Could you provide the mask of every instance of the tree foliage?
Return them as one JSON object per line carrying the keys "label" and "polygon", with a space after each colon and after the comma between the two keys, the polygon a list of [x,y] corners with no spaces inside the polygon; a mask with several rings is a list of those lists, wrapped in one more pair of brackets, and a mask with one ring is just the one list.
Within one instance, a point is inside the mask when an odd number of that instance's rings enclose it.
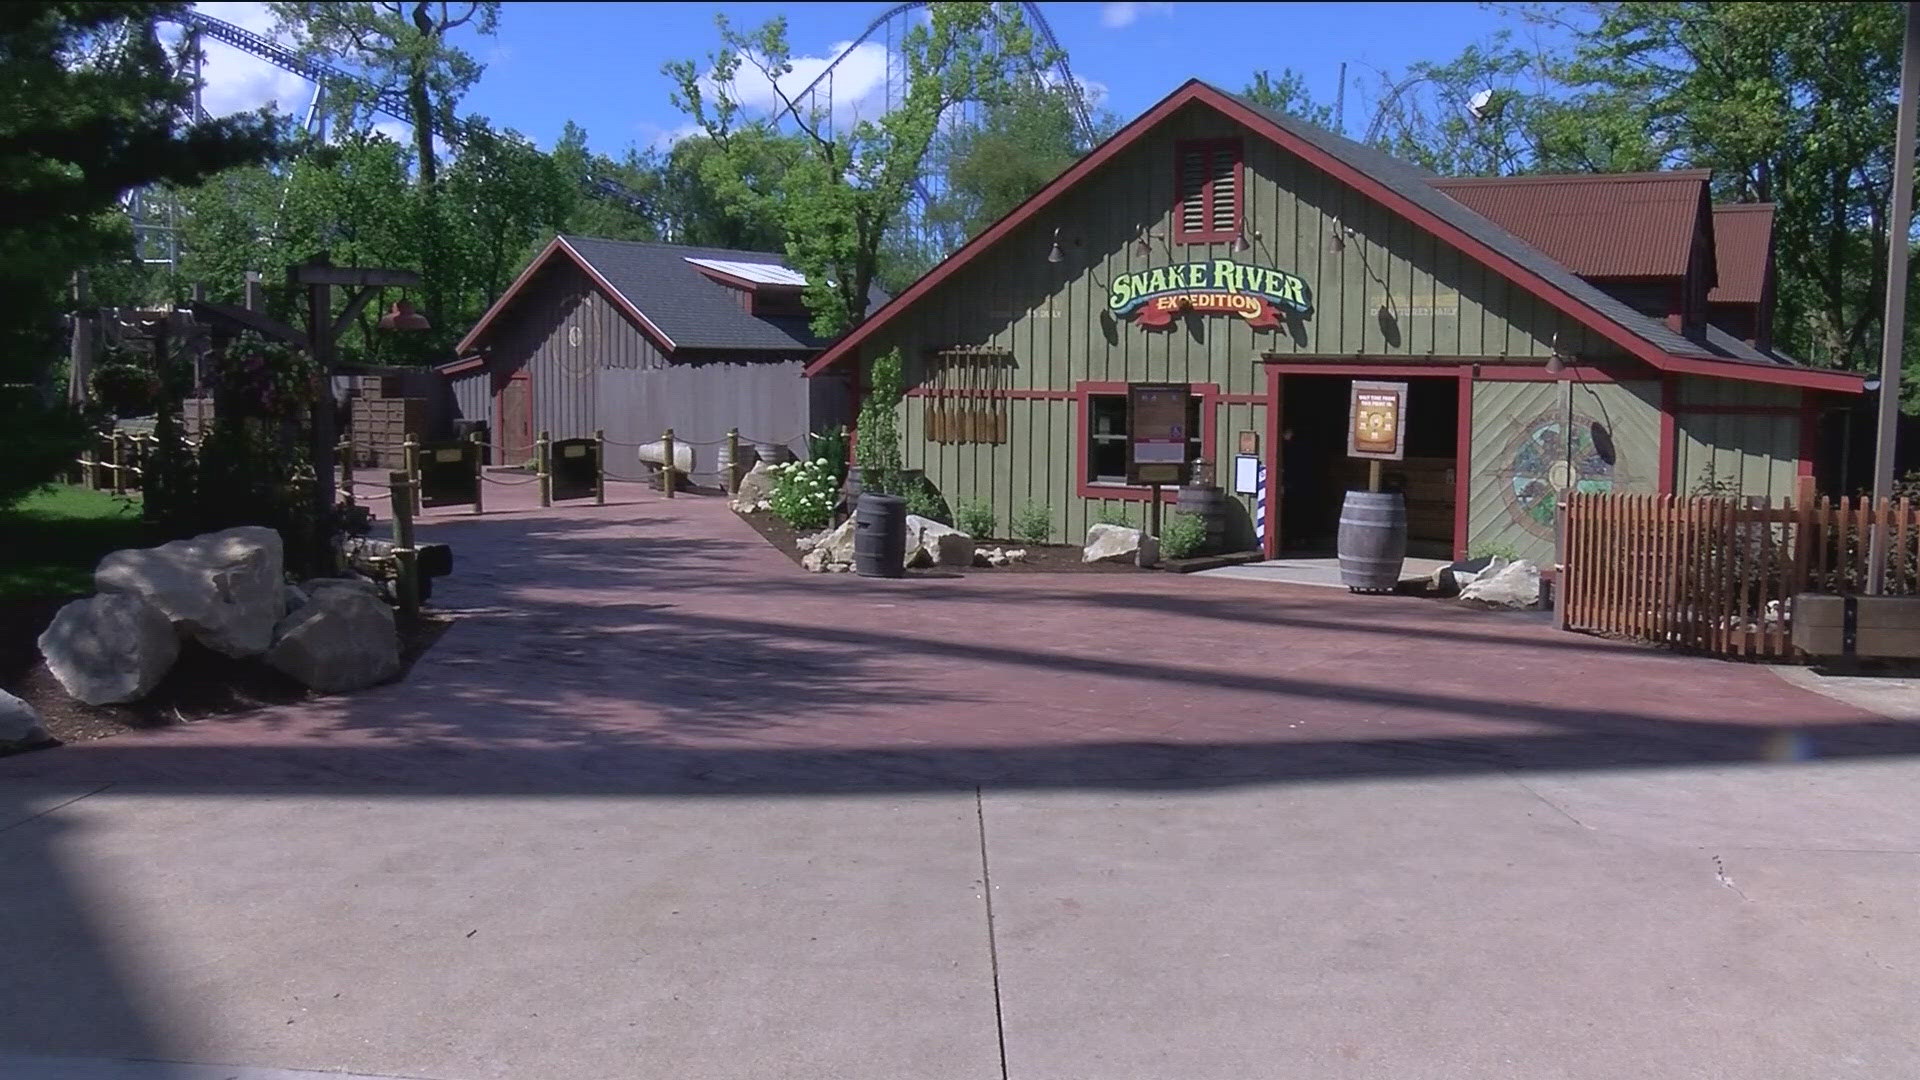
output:
{"label": "tree foliage", "polygon": [[1241,95],[1255,104],[1272,111],[1296,117],[1328,130],[1339,130],[1339,121],[1332,106],[1314,102],[1305,85],[1303,77],[1290,67],[1284,67],[1276,76],[1265,70],[1256,71]]}
{"label": "tree foliage", "polygon": [[[989,98],[1003,86],[1010,59],[1029,67],[1041,51],[1015,4],[941,3],[929,6],[929,18],[904,35],[900,49],[906,80],[903,100],[879,118],[840,124],[794,98],[784,80],[794,72],[784,19],[777,18],[752,32],[737,32],[723,15],[718,20],[721,44],[704,69],[693,59],[668,63],[663,70],[675,82],[674,103],[692,118],[718,150],[702,166],[701,175],[729,205],[782,224],[789,263],[808,277],[806,296],[815,332],[830,337],[864,317],[889,234],[905,210],[943,117],[955,103]],[[775,117],[747,115],[736,80],[745,67],[770,87],[781,112],[800,132],[774,194],[762,194],[750,180],[756,167],[783,144]]]}
{"label": "tree foliage", "polygon": [[949,250],[1000,219],[1068,168],[1092,148],[1082,132],[1069,98],[1055,87],[1032,76],[1010,79],[1000,92],[981,104],[978,123],[952,126],[938,135],[933,154],[943,181],[943,193],[927,214],[930,225],[947,233]]}
{"label": "tree foliage", "polygon": [[44,394],[65,353],[62,323],[71,273],[86,266],[125,266],[132,254],[132,235],[115,204],[132,189],[158,183],[190,186],[229,166],[266,160],[278,152],[273,127],[257,115],[188,124],[181,119],[193,92],[155,32],[157,22],[181,17],[186,4],[71,2],[0,5],[0,206],[0,289],[8,299],[0,325],[0,424],[10,435],[0,442],[0,506],[28,493],[70,457],[77,426],[63,410],[48,407]]}

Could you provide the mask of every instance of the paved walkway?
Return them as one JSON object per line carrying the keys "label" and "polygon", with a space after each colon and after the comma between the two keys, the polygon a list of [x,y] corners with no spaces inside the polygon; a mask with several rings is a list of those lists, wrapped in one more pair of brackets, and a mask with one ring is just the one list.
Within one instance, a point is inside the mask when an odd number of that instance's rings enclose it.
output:
{"label": "paved walkway", "polygon": [[617,486],[606,507],[528,508],[529,489],[492,491],[485,517],[430,511],[424,532],[455,546],[457,570],[435,597],[458,618],[405,682],[368,693],[0,761],[0,1044],[0,1076],[194,1078],[137,1060],[322,1071],[459,1080],[577,1077],[1334,1077],[1901,1076],[1920,1072],[1916,729],[1786,684],[1765,668],[1685,659],[1556,632],[1534,617],[1189,575],[972,575],[887,582],[804,575],[712,499],[675,499]]}

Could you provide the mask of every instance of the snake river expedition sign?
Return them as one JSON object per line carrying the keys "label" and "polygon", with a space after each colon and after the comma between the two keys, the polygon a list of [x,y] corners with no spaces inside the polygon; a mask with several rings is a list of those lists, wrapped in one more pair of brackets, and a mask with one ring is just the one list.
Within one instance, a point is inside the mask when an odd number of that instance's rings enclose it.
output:
{"label": "snake river expedition sign", "polygon": [[1141,327],[1162,328],[1170,326],[1175,315],[1182,311],[1239,315],[1255,328],[1278,328],[1277,308],[1305,316],[1312,311],[1310,293],[1302,278],[1277,270],[1221,259],[1208,262],[1185,263],[1115,277],[1109,289],[1109,310],[1117,317],[1132,317]]}

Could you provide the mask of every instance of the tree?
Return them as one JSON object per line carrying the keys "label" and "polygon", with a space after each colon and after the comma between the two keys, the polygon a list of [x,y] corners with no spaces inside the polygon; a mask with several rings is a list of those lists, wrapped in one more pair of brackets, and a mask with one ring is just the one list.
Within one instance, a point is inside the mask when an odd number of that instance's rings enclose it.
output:
{"label": "tree", "polygon": [[1778,333],[1787,349],[1834,366],[1864,367],[1872,363],[1884,292],[1891,176],[1891,145],[1904,13],[1898,4],[1797,2],[1733,4],[1663,2],[1605,5],[1557,74],[1577,92],[1575,103],[1616,130],[1644,130],[1650,154],[1664,165],[1713,168],[1718,198],[1777,203],[1776,248],[1780,275]]}
{"label": "tree", "polygon": [[288,34],[304,54],[348,67],[368,80],[370,88],[330,87],[336,113],[353,125],[366,121],[374,97],[395,92],[406,100],[419,183],[429,189],[438,181],[438,161],[433,135],[453,132],[457,123],[455,109],[462,96],[478,79],[484,67],[470,54],[449,42],[450,32],[468,26],[481,36],[496,33],[499,8],[498,0],[457,5],[416,0],[377,3],[320,1],[270,3],[279,31]]}
{"label": "tree", "polygon": [[[790,264],[808,278],[805,294],[815,333],[831,337],[864,317],[889,233],[903,213],[944,114],[956,103],[988,97],[1001,85],[1010,59],[1035,67],[1040,51],[1014,4],[940,3],[929,6],[927,21],[908,30],[900,44],[906,79],[904,99],[878,120],[862,120],[836,130],[829,127],[830,118],[795,101],[782,80],[794,72],[784,19],[777,18],[752,33],[737,33],[723,16],[717,19],[722,43],[704,74],[694,60],[671,62],[663,69],[677,86],[671,100],[694,120],[718,149],[703,165],[701,174],[731,206],[781,222]],[[801,137],[776,196],[758,193],[748,177],[778,135],[774,117],[745,117],[736,79],[744,64],[770,87],[780,115],[797,128]]]}
{"label": "tree", "polygon": [[1331,106],[1314,102],[1301,76],[1291,68],[1282,68],[1278,76],[1271,76],[1267,70],[1255,71],[1252,82],[1242,91],[1242,96],[1257,105],[1275,112],[1296,117],[1327,130],[1339,131],[1340,121]]}
{"label": "tree", "polygon": [[444,198],[433,204],[446,214],[440,225],[446,235],[463,242],[456,261],[465,272],[454,286],[460,293],[462,310],[488,307],[504,290],[535,247],[566,226],[569,217],[582,198],[576,181],[568,176],[557,161],[514,132],[495,133],[482,119],[468,122],[468,135],[446,176]]}
{"label": "tree", "polygon": [[72,417],[48,407],[40,393],[63,354],[61,322],[70,275],[82,267],[131,259],[131,235],[114,206],[130,190],[159,182],[189,187],[226,167],[271,159],[278,151],[273,127],[257,115],[195,123],[181,121],[193,91],[154,32],[158,21],[181,18],[187,5],[166,3],[70,2],[0,5],[0,218],[0,288],[7,297],[6,316],[0,319],[0,423],[10,435],[0,442],[0,506],[21,497],[71,457]]}
{"label": "tree", "polygon": [[[721,159],[721,147],[704,134],[681,139],[657,161],[661,188],[660,211],[663,227],[676,243],[778,253],[786,249],[787,232],[777,209],[788,167],[804,153],[796,139],[766,128],[738,131]],[[749,193],[744,197],[728,197],[706,178],[709,168],[720,168],[727,174],[729,191]]]}
{"label": "tree", "polygon": [[1092,148],[1082,133],[1070,101],[1058,89],[1032,77],[1010,80],[1001,92],[983,103],[978,124],[953,126],[937,137],[934,154],[944,181],[944,192],[927,213],[928,224],[948,234],[944,247],[949,250],[994,223],[1071,166]]}
{"label": "tree", "polygon": [[[564,232],[613,239],[650,241],[660,239],[660,229],[656,217],[662,197],[661,170],[630,148],[619,162],[590,150],[586,129],[569,120],[551,154],[555,166],[583,195],[574,199],[565,219]],[[595,195],[593,185],[597,179],[613,180],[643,200],[637,207],[614,198]]]}

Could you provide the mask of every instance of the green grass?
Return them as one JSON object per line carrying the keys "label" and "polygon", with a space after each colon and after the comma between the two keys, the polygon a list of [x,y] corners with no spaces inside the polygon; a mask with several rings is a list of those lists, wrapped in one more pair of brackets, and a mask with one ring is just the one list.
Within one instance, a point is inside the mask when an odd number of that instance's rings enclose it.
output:
{"label": "green grass", "polygon": [[101,557],[113,550],[146,544],[138,496],[124,497],[71,485],[53,485],[0,512],[0,599],[22,599],[86,594],[92,592],[92,572]]}

